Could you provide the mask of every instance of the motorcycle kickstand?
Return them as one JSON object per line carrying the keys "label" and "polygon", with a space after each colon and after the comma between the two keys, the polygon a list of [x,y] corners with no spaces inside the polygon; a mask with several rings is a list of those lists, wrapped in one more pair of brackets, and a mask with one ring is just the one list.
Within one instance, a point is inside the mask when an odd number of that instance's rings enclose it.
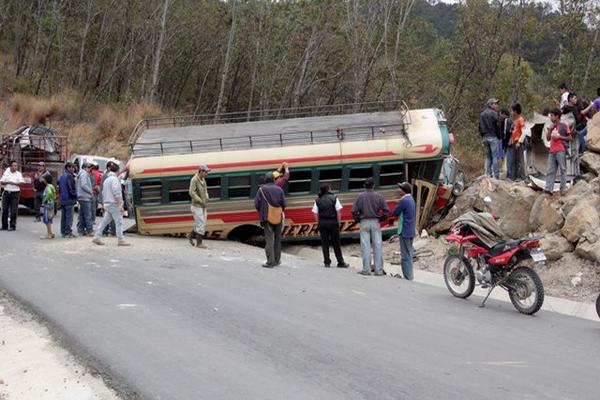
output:
{"label": "motorcycle kickstand", "polygon": [[479,308],[484,308],[485,306],[485,304],[491,293],[494,289],[496,286],[497,285],[492,285],[489,290],[487,294],[480,305],[479,304]]}

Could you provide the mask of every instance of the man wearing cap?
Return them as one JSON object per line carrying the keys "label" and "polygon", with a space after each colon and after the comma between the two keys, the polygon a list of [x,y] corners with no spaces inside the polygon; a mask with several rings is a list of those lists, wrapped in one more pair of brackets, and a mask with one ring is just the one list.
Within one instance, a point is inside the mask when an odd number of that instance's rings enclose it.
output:
{"label": "man wearing cap", "polygon": [[[209,197],[205,178],[211,170],[205,165],[200,165],[198,173],[193,176],[190,182],[189,193],[192,202],[191,209],[194,220],[194,225],[187,237],[191,245],[200,248],[206,248],[206,246],[202,243],[205,232],[205,228],[207,217],[207,213],[206,208],[208,204]],[[197,243],[193,243],[195,239]]]}
{"label": "man wearing cap", "polygon": [[20,194],[20,185],[24,183],[22,175],[20,171],[18,171],[18,163],[15,161],[11,161],[8,168],[5,170],[0,179],[0,184],[4,187],[4,191],[2,195],[2,207],[1,230],[8,230],[13,231],[16,229],[16,225],[18,212],[18,206]]}
{"label": "man wearing cap", "polygon": [[41,218],[40,210],[42,202],[43,195],[46,185],[39,179],[46,174],[50,174],[50,172],[46,169],[44,161],[40,161],[37,165],[37,170],[34,176],[33,186],[34,196],[34,203],[35,221],[39,222]]}
{"label": "man wearing cap", "polygon": [[337,197],[332,192],[329,184],[325,183],[320,186],[319,196],[313,204],[312,211],[318,224],[318,228],[321,240],[321,244],[324,260],[324,267],[331,267],[331,261],[329,249],[331,244],[333,247],[337,262],[337,268],[346,268],[349,266],[344,260],[341,248],[340,231],[341,211],[343,207]]}
{"label": "man wearing cap", "polygon": [[483,145],[486,158],[485,169],[486,176],[492,176],[490,177],[499,178],[498,149],[501,144],[500,140],[501,136],[498,111],[498,99],[494,98],[489,98],[486,103],[487,107],[480,115],[479,124],[479,132],[482,138]]}
{"label": "man wearing cap", "polygon": [[273,177],[275,180],[275,184],[283,189],[288,182],[290,177],[289,167],[288,166],[287,162],[283,162],[280,168],[274,171],[273,173]]}
{"label": "man wearing cap", "polygon": [[84,162],[77,176],[76,184],[77,190],[77,198],[79,206],[78,224],[77,224],[79,236],[90,236],[93,234],[92,215],[92,209],[93,187],[91,173],[91,163]]}
{"label": "man wearing cap", "polygon": [[393,211],[392,215],[398,217],[398,234],[400,238],[401,264],[404,278],[408,280],[413,280],[413,259],[414,255],[413,240],[416,235],[416,205],[414,199],[411,194],[412,188],[408,182],[398,183],[400,195],[400,199]]}
{"label": "man wearing cap", "polygon": [[[275,184],[274,178],[272,173],[266,173],[264,179],[264,183],[257,192],[255,199],[255,207],[259,214],[261,226],[263,227],[265,238],[265,251],[267,260],[262,266],[266,268],[272,268],[281,264],[281,243],[283,222],[282,213],[286,206],[285,196],[283,190]],[[274,208],[282,212],[277,223],[269,222],[269,208]]]}
{"label": "man wearing cap", "polygon": [[360,274],[367,275],[371,275],[371,252],[373,255],[375,270],[375,275],[379,276],[383,275],[382,235],[380,225],[380,220],[386,220],[389,213],[389,208],[383,196],[374,191],[374,182],[371,178],[367,178],[364,183],[365,191],[358,196],[353,205],[352,212],[354,219],[360,221],[360,239],[363,268]]}
{"label": "man wearing cap", "polygon": [[73,238],[72,225],[73,221],[74,207],[77,201],[77,191],[76,182],[74,174],[76,166],[71,162],[67,162],[65,165],[65,169],[58,182],[59,191],[60,193],[61,215],[61,235],[65,238]]}

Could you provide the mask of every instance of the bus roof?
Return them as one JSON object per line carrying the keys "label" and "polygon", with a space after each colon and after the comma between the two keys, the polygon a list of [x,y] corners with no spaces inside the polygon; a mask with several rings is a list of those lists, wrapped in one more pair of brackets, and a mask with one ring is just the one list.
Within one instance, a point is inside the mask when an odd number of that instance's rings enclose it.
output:
{"label": "bus roof", "polygon": [[[441,112],[436,109],[410,110],[408,117],[411,125],[399,123],[399,112],[383,112],[256,122],[240,124],[246,127],[252,123],[252,129],[282,127],[290,129],[306,128],[305,122],[314,127],[330,126],[333,131],[332,140],[311,141],[306,137],[297,138],[289,143],[281,143],[275,138],[270,143],[252,142],[241,148],[217,148],[210,151],[171,154],[163,152],[157,155],[139,157],[135,152],[130,164],[131,177],[145,177],[193,174],[200,164],[206,164],[215,172],[229,172],[241,170],[258,170],[276,168],[285,160],[296,167],[350,163],[432,159],[439,157],[448,152],[449,142],[448,133]],[[156,138],[160,135],[187,135],[204,133],[210,135],[232,135],[243,127],[231,127],[239,124],[227,124],[196,127],[151,129],[143,133],[139,140]],[[342,127],[343,135],[337,135],[335,126],[339,123]],[[364,121],[377,122],[378,127],[362,125]],[[295,134],[291,132],[283,137]],[[220,139],[216,136],[212,139]]]}

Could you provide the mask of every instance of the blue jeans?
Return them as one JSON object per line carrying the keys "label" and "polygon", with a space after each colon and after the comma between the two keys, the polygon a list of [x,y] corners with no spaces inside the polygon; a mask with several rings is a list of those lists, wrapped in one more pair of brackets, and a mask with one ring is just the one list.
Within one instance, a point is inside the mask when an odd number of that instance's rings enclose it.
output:
{"label": "blue jeans", "polygon": [[78,233],[81,235],[88,234],[93,232],[92,217],[92,200],[79,200],[78,230]]}
{"label": "blue jeans", "polygon": [[579,151],[579,155],[587,150],[586,142],[585,141],[587,134],[587,127],[584,127],[584,128],[578,131],[577,130],[578,135]]}
{"label": "blue jeans", "polygon": [[556,178],[557,169],[560,170],[561,175],[560,182],[560,191],[564,193],[567,189],[566,174],[566,161],[565,152],[559,152],[555,153],[549,153],[548,158],[547,170],[546,183],[546,191],[553,192],[554,187],[554,183]]}
{"label": "blue jeans", "polygon": [[382,238],[381,230],[379,220],[375,218],[363,219],[360,222],[360,238],[363,268],[363,272],[367,272],[370,273],[371,269],[371,252],[373,254],[375,269],[375,273],[382,273],[383,269]]}
{"label": "blue jeans", "polygon": [[100,224],[96,229],[94,239],[99,241],[105,228],[112,222],[114,222],[116,227],[116,235],[119,241],[121,241],[124,239],[123,234],[123,216],[115,203],[104,203],[104,212],[103,217]]}
{"label": "blue jeans", "polygon": [[62,205],[61,214],[61,235],[64,236],[72,235],[72,229],[74,209],[74,205]]}
{"label": "blue jeans", "polygon": [[498,178],[499,176],[498,153],[498,147],[501,146],[501,141],[495,137],[485,136],[483,139],[483,143],[485,155],[486,159],[485,170],[486,175],[491,177]]}
{"label": "blue jeans", "polygon": [[404,278],[408,280],[414,280],[413,269],[413,260],[414,254],[413,241],[413,237],[400,237],[401,266]]}

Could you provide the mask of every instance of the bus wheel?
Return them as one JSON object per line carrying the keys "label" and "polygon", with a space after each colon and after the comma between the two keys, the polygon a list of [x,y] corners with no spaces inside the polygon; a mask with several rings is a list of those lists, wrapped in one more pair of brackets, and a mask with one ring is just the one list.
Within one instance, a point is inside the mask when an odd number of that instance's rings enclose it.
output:
{"label": "bus wheel", "polygon": [[248,244],[255,245],[259,245],[264,242],[264,234],[263,229],[259,227],[254,225],[243,225],[235,228],[228,234],[227,239],[237,241]]}

